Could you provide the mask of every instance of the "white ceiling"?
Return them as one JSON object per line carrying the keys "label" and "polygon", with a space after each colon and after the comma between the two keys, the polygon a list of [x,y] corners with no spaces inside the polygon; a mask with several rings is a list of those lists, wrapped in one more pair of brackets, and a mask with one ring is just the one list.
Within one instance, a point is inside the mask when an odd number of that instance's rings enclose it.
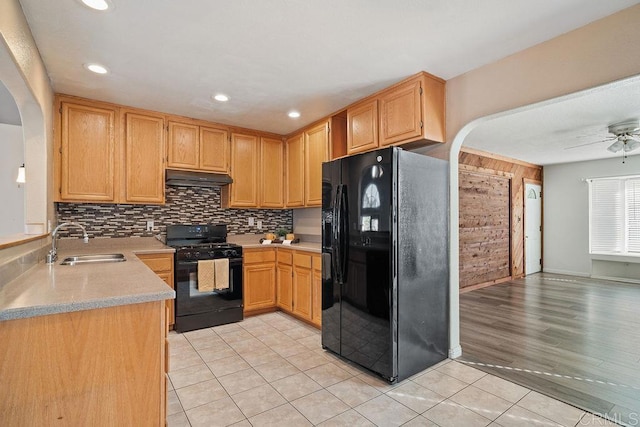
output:
{"label": "white ceiling", "polygon": [[[472,131],[463,142],[467,146],[540,165],[573,162],[615,157],[622,157],[622,152],[612,153],[605,149],[614,141],[602,141],[613,135],[608,133],[608,125],[622,122],[632,119],[640,119],[640,77],[635,77],[572,95],[556,102],[552,102],[540,107],[526,108],[521,112],[506,115],[483,123]],[[634,150],[630,155],[640,154],[640,150]]]}
{"label": "white ceiling", "polygon": [[[56,92],[64,93],[283,134],[294,131],[359,99],[421,70],[448,79],[554,37],[635,4],[638,0],[486,0],[473,2],[466,0],[305,0],[233,0],[166,0],[142,1],[108,0],[113,7],[107,12],[97,12],[84,7],[79,0],[20,0]],[[82,68],[87,62],[98,62],[108,66],[110,73],[104,76],[95,75]],[[211,96],[218,92],[226,93],[232,100],[223,104],[212,101]],[[285,115],[291,109],[298,109],[303,117],[293,120]],[[538,131],[536,140],[545,138]]]}

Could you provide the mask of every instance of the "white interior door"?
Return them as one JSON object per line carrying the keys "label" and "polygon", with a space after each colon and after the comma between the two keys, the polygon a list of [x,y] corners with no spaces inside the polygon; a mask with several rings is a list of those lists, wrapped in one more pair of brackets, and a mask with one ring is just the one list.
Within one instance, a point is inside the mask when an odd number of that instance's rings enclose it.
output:
{"label": "white interior door", "polygon": [[542,200],[541,185],[529,183],[525,183],[524,193],[525,205],[524,221],[525,231],[525,275],[527,275],[541,271],[542,245],[542,223],[541,219],[542,215]]}

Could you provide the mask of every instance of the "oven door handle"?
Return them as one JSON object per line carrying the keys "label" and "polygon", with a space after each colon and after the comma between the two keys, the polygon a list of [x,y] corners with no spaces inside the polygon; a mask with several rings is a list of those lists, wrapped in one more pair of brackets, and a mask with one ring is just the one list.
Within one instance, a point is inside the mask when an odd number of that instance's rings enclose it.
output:
{"label": "oven door handle", "polygon": [[[229,259],[229,265],[232,266],[242,265],[242,259]],[[181,260],[176,262],[179,265],[197,265],[198,261],[187,261]]]}

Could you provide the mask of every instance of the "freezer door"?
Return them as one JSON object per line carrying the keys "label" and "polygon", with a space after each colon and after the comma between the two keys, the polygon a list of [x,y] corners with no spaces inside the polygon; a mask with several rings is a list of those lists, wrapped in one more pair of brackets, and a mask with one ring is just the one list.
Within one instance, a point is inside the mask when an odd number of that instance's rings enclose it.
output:
{"label": "freezer door", "polygon": [[340,285],[336,273],[336,247],[337,241],[336,237],[337,229],[336,216],[338,189],[341,184],[341,160],[323,163],[322,196],[322,318],[322,346],[340,355],[341,346],[340,327],[341,299]]}

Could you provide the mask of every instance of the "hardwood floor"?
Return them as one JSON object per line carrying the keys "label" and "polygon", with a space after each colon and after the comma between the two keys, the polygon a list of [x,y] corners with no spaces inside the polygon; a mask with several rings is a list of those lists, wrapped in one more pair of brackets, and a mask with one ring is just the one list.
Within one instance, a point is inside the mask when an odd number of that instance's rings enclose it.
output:
{"label": "hardwood floor", "polygon": [[640,424],[640,285],[545,273],[540,273],[520,279],[473,291],[460,295],[461,339],[463,354],[460,361],[594,413],[601,414],[619,423],[636,426]]}

